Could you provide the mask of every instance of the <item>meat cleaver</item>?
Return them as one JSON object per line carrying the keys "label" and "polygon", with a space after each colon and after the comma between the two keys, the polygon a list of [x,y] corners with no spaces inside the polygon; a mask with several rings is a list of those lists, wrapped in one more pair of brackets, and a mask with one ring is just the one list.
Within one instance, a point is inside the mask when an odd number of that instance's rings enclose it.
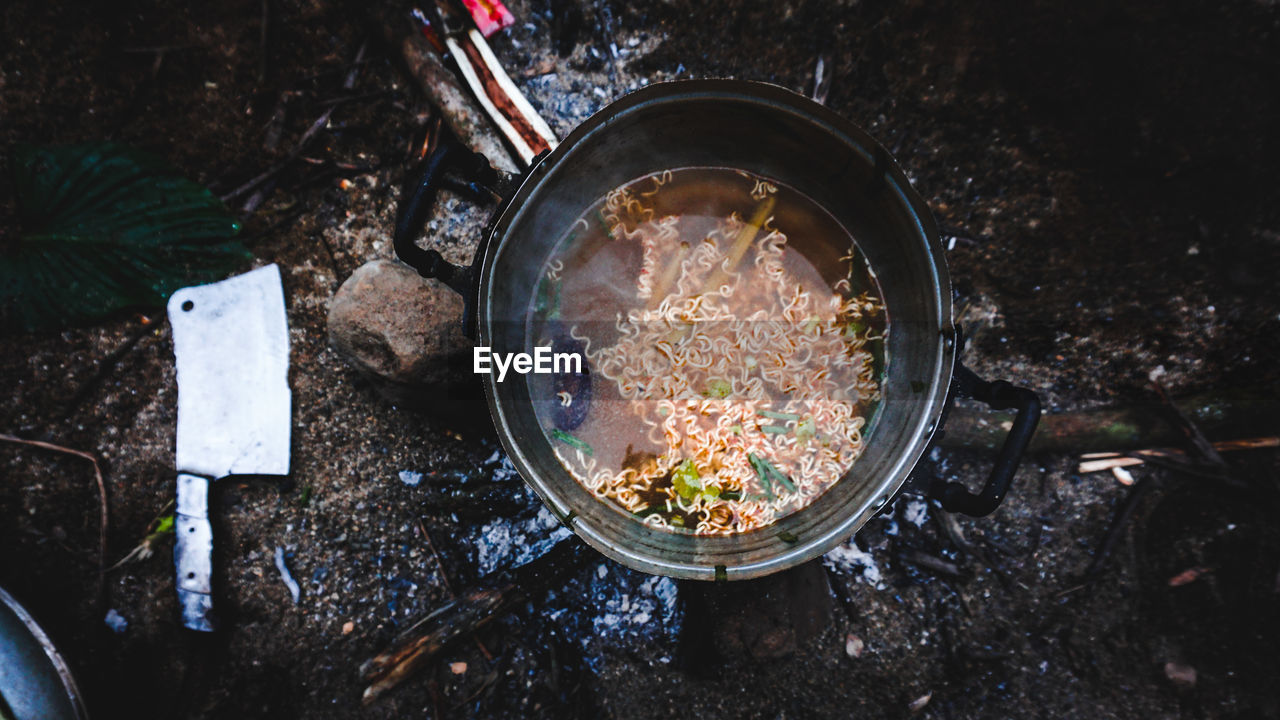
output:
{"label": "meat cleaver", "polygon": [[177,497],[175,523],[177,588],[184,627],[208,633],[216,628],[211,589],[213,532],[209,519],[209,489],[214,480],[235,475],[288,475],[290,465],[291,395],[287,379],[289,358],[287,321],[279,267],[274,264],[216,283],[179,289],[170,296],[167,311],[172,329],[178,389],[178,412],[176,442]]}

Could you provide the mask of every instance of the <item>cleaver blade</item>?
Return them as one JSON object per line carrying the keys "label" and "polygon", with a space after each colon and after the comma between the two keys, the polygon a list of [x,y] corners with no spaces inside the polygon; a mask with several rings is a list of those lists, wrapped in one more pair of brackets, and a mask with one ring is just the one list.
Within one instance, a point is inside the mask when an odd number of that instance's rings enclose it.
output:
{"label": "cleaver blade", "polygon": [[279,267],[272,264],[220,282],[180,289],[171,295],[167,309],[173,336],[178,392],[176,455],[177,484],[175,564],[183,624],[192,630],[211,631],[216,627],[212,604],[212,530],[208,516],[210,484],[230,475],[288,475],[290,466],[291,394],[288,384],[288,327]]}

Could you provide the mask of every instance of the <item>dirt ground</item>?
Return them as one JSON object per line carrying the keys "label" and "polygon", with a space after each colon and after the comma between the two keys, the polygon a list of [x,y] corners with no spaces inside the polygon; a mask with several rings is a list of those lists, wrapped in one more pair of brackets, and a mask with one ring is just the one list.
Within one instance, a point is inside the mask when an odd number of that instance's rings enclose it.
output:
{"label": "dirt ground", "polygon": [[[6,155],[15,144],[116,140],[154,151],[221,195],[286,159],[313,121],[332,106],[330,121],[270,185],[243,233],[258,263],[280,263],[288,302],[294,406],[293,474],[288,482],[226,482],[214,501],[223,632],[195,639],[179,630],[169,540],[151,557],[110,572],[98,588],[98,494],[85,461],[0,442],[0,585],[29,605],[66,654],[96,717],[760,717],[1252,717],[1280,715],[1274,680],[1280,670],[1280,550],[1275,450],[1228,455],[1237,486],[1148,466],[1138,468],[1135,510],[1096,581],[1083,579],[1130,490],[1109,473],[1079,475],[1077,454],[1027,457],[1003,507],[988,519],[957,518],[969,548],[945,534],[942,510],[903,500],[828,562],[839,599],[832,623],[785,658],[703,657],[680,643],[699,617],[669,587],[601,560],[456,648],[384,700],[362,707],[358,667],[409,622],[475,582],[493,558],[487,539],[532,510],[511,475],[489,461],[497,444],[456,402],[411,411],[390,404],[328,347],[324,323],[331,294],[364,261],[388,256],[398,189],[432,111],[383,41],[370,4],[288,0],[191,4],[165,0],[106,4],[13,2],[0,9],[0,142]],[[833,72],[828,105],[884,143],[928,201],[944,234],[960,317],[972,338],[964,360],[983,377],[1010,379],[1038,391],[1050,412],[1152,402],[1152,372],[1175,394],[1275,387],[1280,346],[1280,94],[1280,6],[1259,0],[1145,2],[891,3],[880,0],[730,4],[676,0],[512,0],[517,23],[491,45],[535,106],[561,136],[612,99],[643,84],[688,77],[741,77],[811,93],[818,58]],[[144,308],[83,329],[5,337],[0,352],[0,431],[93,452],[103,460],[110,506],[107,565],[126,555],[172,498],[176,392],[170,335],[162,311]],[[440,245],[457,258],[485,213],[445,202]],[[977,452],[937,450],[928,469],[976,485],[990,460]],[[303,596],[293,603],[271,557],[282,546]],[[643,599],[653,627],[619,631],[615,621]],[[502,504],[470,503],[464,493],[478,484],[501,486]],[[1172,681],[1168,663],[1195,668],[1195,685]],[[1208,568],[1196,581],[1172,588],[1169,579],[1190,568]],[[1280,430],[1274,413],[1257,418],[1258,436]],[[11,223],[11,187],[3,186],[0,222]],[[110,608],[129,622],[118,634],[103,621]],[[920,565],[921,554],[947,560],[956,572]],[[404,470],[433,478],[414,487],[401,480]]]}

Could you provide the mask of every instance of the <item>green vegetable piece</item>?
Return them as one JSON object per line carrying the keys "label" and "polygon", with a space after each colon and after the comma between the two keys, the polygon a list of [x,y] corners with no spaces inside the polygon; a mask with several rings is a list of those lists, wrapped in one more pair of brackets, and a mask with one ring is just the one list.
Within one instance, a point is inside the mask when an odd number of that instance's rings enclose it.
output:
{"label": "green vegetable piece", "polygon": [[779,412],[768,410],[758,410],[757,414],[768,418],[787,421],[797,421],[801,418],[798,414]]}
{"label": "green vegetable piece", "polygon": [[730,425],[730,429],[734,434],[741,435],[743,431],[742,425],[738,424]]}
{"label": "green vegetable piece", "polygon": [[771,481],[776,481],[790,492],[796,492],[796,486],[788,477],[766,460],[750,453],[749,457],[758,475],[767,489],[771,491]]}
{"label": "green vegetable piece", "polygon": [[798,423],[795,433],[798,440],[802,442],[806,442],[816,436],[816,422],[811,418],[806,418]]}
{"label": "green vegetable piece", "polygon": [[797,488],[790,478],[774,469],[773,471],[775,475],[775,480],[790,492],[796,492]]}
{"label": "green vegetable piece", "polygon": [[706,485],[702,492],[702,496],[705,501],[710,502],[718,499],[721,495],[721,491],[719,487],[715,485]]}
{"label": "green vegetable piece", "polygon": [[593,451],[590,445],[569,433],[563,431],[553,427],[549,432],[552,437],[564,443],[582,451],[588,455],[593,455]]}
{"label": "green vegetable piece", "polygon": [[161,517],[155,529],[152,534],[158,535],[174,531],[175,516],[172,514]]}
{"label": "green vegetable piece", "polygon": [[702,486],[697,468],[691,460],[685,460],[672,472],[672,484],[681,497],[687,500],[691,500],[702,491]]}
{"label": "green vegetable piece", "polygon": [[798,537],[793,533],[784,530],[778,533],[778,538],[789,544],[793,544],[798,541]]}
{"label": "green vegetable piece", "polygon": [[774,425],[765,425],[760,428],[762,432],[769,434],[784,434],[789,431],[786,427]]}
{"label": "green vegetable piece", "polygon": [[846,327],[845,335],[851,339],[856,337],[865,332],[866,328],[865,324],[858,320],[855,320],[848,323]]}
{"label": "green vegetable piece", "polygon": [[727,490],[720,493],[720,499],[728,501],[736,501],[742,499],[742,492],[735,490]]}
{"label": "green vegetable piece", "polygon": [[609,225],[601,211],[597,210],[597,216],[607,236],[611,240],[615,240],[615,237]]}
{"label": "green vegetable piece", "polygon": [[732,391],[732,384],[724,379],[709,379],[707,387],[703,392],[704,396],[721,399],[727,397]]}
{"label": "green vegetable piece", "polygon": [[308,485],[303,488],[299,501],[299,505],[305,506],[309,504],[313,493],[313,489],[311,485]]}
{"label": "green vegetable piece", "polygon": [[685,527],[685,522],[684,517],[679,515],[675,515],[668,520],[669,524],[676,527]]}
{"label": "green vegetable piece", "polygon": [[559,315],[561,283],[544,276],[538,286],[537,299],[535,303],[535,314],[543,315],[548,319],[556,319]]}
{"label": "green vegetable piece", "polygon": [[772,483],[769,475],[764,466],[762,461],[752,453],[749,453],[748,458],[760,481],[764,490],[767,499],[773,499],[775,495],[772,488]]}

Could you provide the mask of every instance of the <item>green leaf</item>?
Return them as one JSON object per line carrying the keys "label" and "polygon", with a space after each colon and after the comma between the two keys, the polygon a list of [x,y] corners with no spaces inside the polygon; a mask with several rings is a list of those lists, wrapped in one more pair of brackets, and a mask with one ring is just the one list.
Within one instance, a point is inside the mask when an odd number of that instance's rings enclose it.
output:
{"label": "green leaf", "polygon": [[18,146],[12,155],[9,167],[21,230],[0,235],[0,329],[54,329],[99,318],[129,306],[162,306],[172,292],[184,286],[220,279],[252,257],[242,243],[233,239],[241,227],[218,199],[203,187],[180,176],[154,156],[113,143],[47,147]]}
{"label": "green leaf", "polygon": [[697,468],[691,460],[685,460],[672,472],[672,484],[683,499],[690,500],[700,493],[702,489],[700,478]]}

